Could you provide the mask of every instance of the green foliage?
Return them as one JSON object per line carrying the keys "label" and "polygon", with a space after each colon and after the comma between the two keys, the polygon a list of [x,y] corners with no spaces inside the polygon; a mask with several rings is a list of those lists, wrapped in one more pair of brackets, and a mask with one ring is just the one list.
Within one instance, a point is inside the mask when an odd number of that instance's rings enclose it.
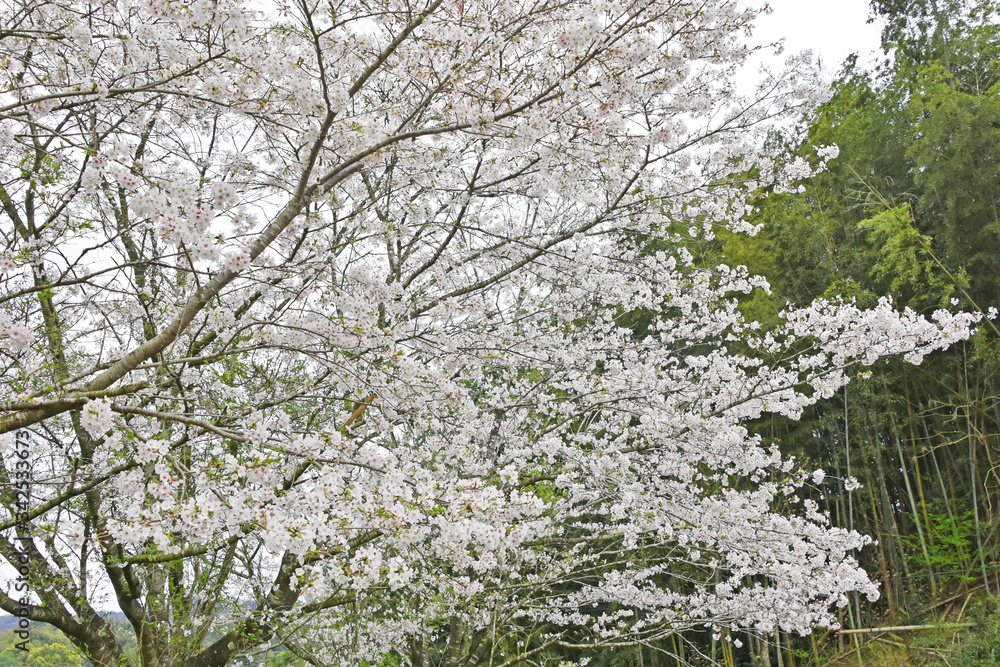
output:
{"label": "green foliage", "polygon": [[729,265],[746,265],[752,274],[768,276],[775,297],[769,298],[763,293],[756,293],[744,302],[743,312],[749,318],[758,320],[765,324],[774,324],[788,300],[799,303],[808,302],[824,289],[836,274],[834,246],[831,231],[832,222],[815,199],[790,195],[774,195],[760,202],[757,219],[765,224],[764,231],[753,237],[723,232],[719,234],[721,254]]}
{"label": "green foliage", "polygon": [[976,623],[975,632],[966,633],[961,656],[961,666],[966,667],[1000,667],[1000,611],[997,598],[991,597],[976,601],[969,609],[969,620]]}
{"label": "green foliage", "polygon": [[882,39],[885,52],[894,51],[898,62],[920,64],[939,60],[952,71],[966,79],[980,81],[985,89],[989,84],[989,62],[996,57],[996,46],[1000,10],[995,0],[871,0],[870,4],[874,14],[884,20]]}
{"label": "green foliage", "polygon": [[[957,516],[947,513],[943,509],[927,508],[926,514],[929,519],[928,556],[925,560],[916,535],[904,536],[903,541],[908,547],[908,556],[911,563],[911,572],[956,573],[951,575],[945,575],[943,579],[954,578],[968,582],[975,579],[975,572],[965,572],[971,563],[970,556],[975,550],[973,510],[969,509]],[[913,517],[914,522],[921,517]]]}
{"label": "green foliage", "polygon": [[17,649],[17,643],[24,641],[11,630],[0,633],[0,667],[28,666],[33,667],[82,667],[89,664],[65,636],[50,626],[33,622],[29,629],[28,651]]}
{"label": "green foliage", "polygon": [[916,168],[914,182],[920,194],[917,204],[918,217],[927,221],[927,228],[942,240],[947,265],[965,267],[970,275],[978,277],[973,286],[976,297],[994,304],[1000,294],[995,277],[1000,269],[1000,127],[1000,82],[985,91],[968,90],[938,62],[920,69],[916,94],[911,104],[911,112],[915,118],[918,137],[907,151]]}
{"label": "green foliage", "polygon": [[383,656],[381,660],[377,663],[372,663],[364,661],[361,663],[361,667],[402,667],[403,663],[402,657],[396,653],[390,653]]}
{"label": "green foliage", "polygon": [[868,232],[868,241],[878,249],[877,258],[869,274],[877,280],[888,284],[890,294],[894,295],[898,301],[912,305],[928,302],[935,306],[944,307],[958,286],[940,269],[931,249],[932,242],[930,237],[917,231],[913,225],[909,206],[902,205],[876,214],[872,217],[858,223],[858,229]]}

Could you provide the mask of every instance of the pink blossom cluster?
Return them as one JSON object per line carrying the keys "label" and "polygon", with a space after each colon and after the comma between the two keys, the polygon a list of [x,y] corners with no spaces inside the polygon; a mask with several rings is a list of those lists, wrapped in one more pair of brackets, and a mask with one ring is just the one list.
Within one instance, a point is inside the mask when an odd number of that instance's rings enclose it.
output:
{"label": "pink blossom cluster", "polygon": [[29,325],[24,322],[13,321],[7,313],[0,312],[0,346],[16,352],[27,350],[33,339],[33,333]]}
{"label": "pink blossom cluster", "polygon": [[84,404],[80,413],[80,422],[82,426],[91,437],[100,437],[113,427],[113,414],[110,402],[106,399],[99,399],[97,400],[91,400]]}

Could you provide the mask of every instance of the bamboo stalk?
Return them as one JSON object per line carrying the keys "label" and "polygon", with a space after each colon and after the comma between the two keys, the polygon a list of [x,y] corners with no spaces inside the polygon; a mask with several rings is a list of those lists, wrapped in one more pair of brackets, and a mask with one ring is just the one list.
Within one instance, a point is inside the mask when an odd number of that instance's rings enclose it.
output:
{"label": "bamboo stalk", "polygon": [[968,381],[968,366],[965,342],[962,348],[963,356],[963,379],[965,394],[965,402],[966,422],[970,464],[970,476],[975,534],[981,572],[985,586],[988,590],[989,584],[984,552],[979,513],[977,488],[978,484],[975,441],[973,437],[973,425],[972,404]]}
{"label": "bamboo stalk", "polygon": [[837,631],[841,634],[866,634],[886,632],[894,632],[915,631],[933,629],[956,628],[964,628],[973,627],[975,623],[944,623],[942,624],[934,624],[899,626],[891,626],[878,628],[844,629]]}
{"label": "bamboo stalk", "polygon": [[[921,549],[925,562],[930,572],[932,591],[936,597],[937,589],[927,543],[921,523],[919,513],[920,509],[915,498],[907,469],[907,462],[902,447],[901,441],[902,437],[899,431],[895,417],[889,409],[890,422],[893,430],[892,437],[894,441],[908,499],[914,514],[914,519],[913,523],[916,528]],[[887,385],[883,381],[883,390],[888,393]],[[905,554],[902,560],[905,564]]]}

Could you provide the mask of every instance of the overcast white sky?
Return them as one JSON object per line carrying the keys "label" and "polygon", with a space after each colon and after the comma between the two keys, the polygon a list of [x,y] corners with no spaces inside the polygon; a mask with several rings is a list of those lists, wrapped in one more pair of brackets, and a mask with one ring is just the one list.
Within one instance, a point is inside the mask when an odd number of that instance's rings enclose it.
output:
{"label": "overcast white sky", "polygon": [[866,23],[868,16],[868,0],[768,0],[775,12],[759,19],[753,42],[768,43],[785,37],[785,53],[779,58],[782,62],[787,55],[809,49],[822,59],[824,67],[828,74],[836,73],[845,57],[851,53],[858,52],[860,63],[871,64],[875,55],[880,55],[880,25]]}

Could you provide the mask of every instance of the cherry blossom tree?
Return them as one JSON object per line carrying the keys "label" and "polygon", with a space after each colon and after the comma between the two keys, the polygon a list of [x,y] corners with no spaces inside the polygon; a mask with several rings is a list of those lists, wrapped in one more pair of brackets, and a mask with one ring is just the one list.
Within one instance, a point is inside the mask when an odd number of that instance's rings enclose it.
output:
{"label": "cherry blossom tree", "polygon": [[[517,665],[556,647],[577,651],[648,642],[690,629],[803,631],[835,623],[834,609],[852,591],[878,594],[851,554],[867,539],[835,528],[796,489],[833,483],[749,435],[742,424],[767,412],[793,416],[844,386],[847,367],[902,353],[912,360],[967,336],[974,317],[940,311],[931,322],[884,302],[872,311],[837,302],[788,307],[782,327],[769,332],[738,314],[736,297],[768,286],[741,268],[697,266],[683,244],[721,226],[745,232],[750,199],[765,188],[787,188],[837,154],[819,146],[814,163],[779,164],[763,146],[768,127],[814,105],[821,89],[800,62],[739,96],[734,77],[751,50],[743,43],[756,13],[732,0],[356,0],[280,3],[263,12],[237,0],[121,0],[114,3],[5,1],[0,36],[0,203],[3,207],[0,292],[2,559],[29,572],[0,590],[0,609],[59,627],[95,665],[221,665],[280,643],[314,665],[357,664],[395,651],[414,666]],[[31,444],[31,503],[18,508],[16,434]],[[139,647],[128,656],[102,610],[124,611]]]}

